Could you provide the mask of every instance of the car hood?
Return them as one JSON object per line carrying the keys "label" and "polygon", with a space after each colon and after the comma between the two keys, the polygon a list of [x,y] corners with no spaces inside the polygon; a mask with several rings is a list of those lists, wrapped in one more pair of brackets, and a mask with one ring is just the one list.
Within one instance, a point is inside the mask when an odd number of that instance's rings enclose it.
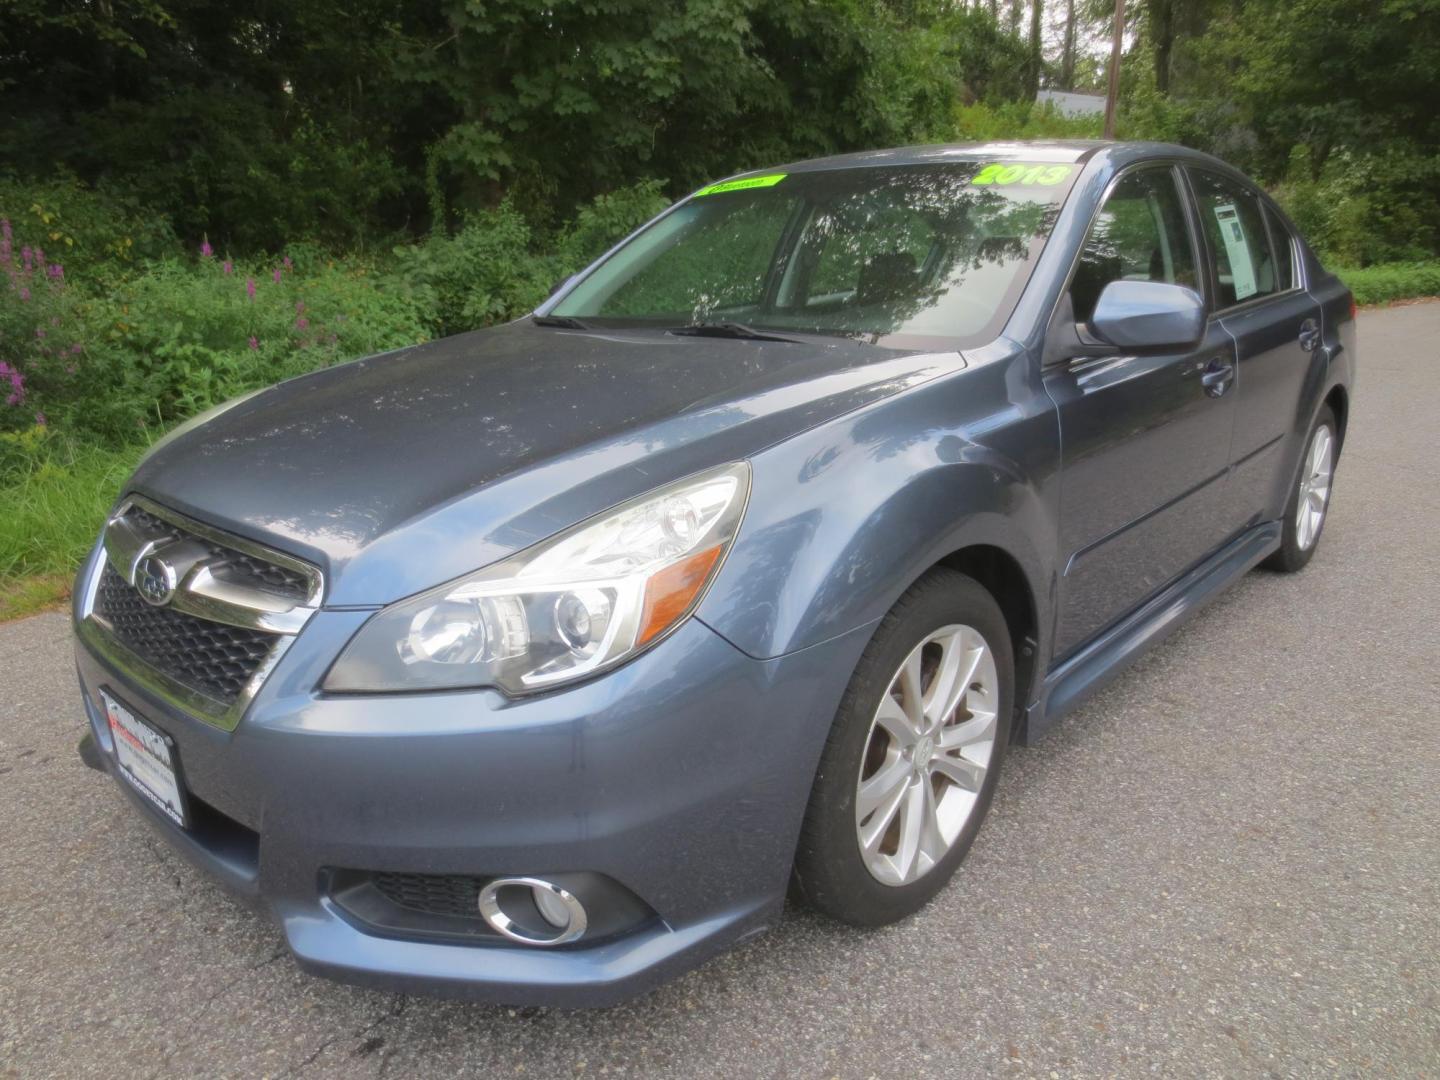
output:
{"label": "car hood", "polygon": [[958,354],[906,352],[841,339],[792,343],[676,336],[657,332],[576,332],[536,326],[525,320],[333,367],[286,382],[254,396],[161,446],[140,465],[130,488],[174,509],[309,559],[327,572],[327,605],[380,605],[477,569],[630,497],[701,469],[747,456],[778,440],[963,364]]}

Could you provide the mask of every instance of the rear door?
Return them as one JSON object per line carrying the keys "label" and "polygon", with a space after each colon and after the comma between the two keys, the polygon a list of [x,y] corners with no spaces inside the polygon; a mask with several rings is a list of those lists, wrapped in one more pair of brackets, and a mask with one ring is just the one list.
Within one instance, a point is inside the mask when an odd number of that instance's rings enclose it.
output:
{"label": "rear door", "polygon": [[[1203,340],[1193,349],[1160,353],[1046,357],[1045,384],[1059,411],[1063,449],[1059,535],[1062,572],[1055,656],[1069,653],[1221,545],[1234,521],[1226,481],[1235,404],[1233,340],[1216,319],[1209,319]],[[1087,323],[1103,286],[1118,279],[1161,281],[1204,291],[1198,238],[1177,167],[1147,164],[1124,172],[1111,186],[1075,266],[1068,298],[1075,323]],[[1068,317],[1063,300],[1056,319]]]}
{"label": "rear door", "polygon": [[1276,516],[1283,509],[1275,503],[1287,492],[1293,461],[1288,459],[1285,435],[1308,426],[1309,416],[1301,415],[1307,381],[1322,376],[1320,307],[1300,279],[1296,242],[1281,219],[1255,191],[1231,177],[1187,167],[1194,194],[1220,321],[1236,342],[1239,371],[1232,450],[1234,505],[1237,528]]}

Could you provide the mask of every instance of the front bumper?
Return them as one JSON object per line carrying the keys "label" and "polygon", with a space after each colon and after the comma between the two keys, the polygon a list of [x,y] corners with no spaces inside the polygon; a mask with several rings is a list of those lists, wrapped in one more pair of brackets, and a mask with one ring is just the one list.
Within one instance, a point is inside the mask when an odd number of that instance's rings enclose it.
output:
{"label": "front bumper", "polygon": [[[869,627],[775,661],[754,661],[694,618],[652,651],[591,683],[516,701],[490,690],[414,695],[333,696],[317,692],[328,663],[370,613],[322,610],[307,625],[232,732],[221,731],[152,697],[79,641],[76,658],[90,727],[105,767],[113,773],[113,749],[99,694],[105,688],[175,740],[184,785],[203,810],[188,832],[174,827],[120,781],[142,814],[191,861],[274,914],[302,967],[346,981],[516,1004],[605,1005],[645,991],[775,920],[781,909],[798,830],[821,747]],[[538,875],[588,872],[607,876],[649,906],[657,917],[607,940],[542,950],[492,939],[458,944],[377,934],[354,922],[326,890],[335,868],[429,874]]]}

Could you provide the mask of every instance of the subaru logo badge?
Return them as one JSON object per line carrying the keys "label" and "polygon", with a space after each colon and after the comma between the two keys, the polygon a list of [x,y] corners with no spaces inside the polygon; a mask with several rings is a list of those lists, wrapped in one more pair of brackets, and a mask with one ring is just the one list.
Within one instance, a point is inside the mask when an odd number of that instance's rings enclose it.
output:
{"label": "subaru logo badge", "polygon": [[156,606],[162,606],[169,602],[176,590],[177,582],[175,569],[162,558],[157,555],[149,555],[140,561],[135,570],[134,586],[143,600],[149,604]]}

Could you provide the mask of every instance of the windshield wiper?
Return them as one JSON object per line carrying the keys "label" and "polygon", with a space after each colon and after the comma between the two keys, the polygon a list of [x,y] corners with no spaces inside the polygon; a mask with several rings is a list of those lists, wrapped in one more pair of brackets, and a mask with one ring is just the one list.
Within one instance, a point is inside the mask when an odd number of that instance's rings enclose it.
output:
{"label": "windshield wiper", "polygon": [[669,329],[669,333],[677,335],[718,337],[791,343],[800,343],[797,339],[759,330],[738,322],[695,323]]}
{"label": "windshield wiper", "polygon": [[594,329],[591,325],[579,319],[567,316],[547,315],[532,315],[532,321],[539,326],[579,330],[590,330]]}

